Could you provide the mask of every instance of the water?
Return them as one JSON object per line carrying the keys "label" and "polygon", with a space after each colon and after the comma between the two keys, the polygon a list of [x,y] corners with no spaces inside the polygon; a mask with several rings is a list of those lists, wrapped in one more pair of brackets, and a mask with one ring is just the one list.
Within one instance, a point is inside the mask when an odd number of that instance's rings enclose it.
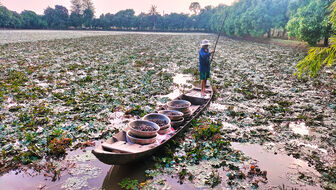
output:
{"label": "water", "polygon": [[309,129],[308,128],[305,124],[305,122],[292,122],[289,124],[289,128],[293,130],[294,133],[299,134],[303,136],[305,135],[309,135],[310,133]]}
{"label": "water", "polygon": [[207,35],[209,34],[195,33],[170,33],[148,32],[130,32],[124,31],[126,32],[118,31],[86,31],[66,30],[0,30],[0,44],[14,43],[21,42],[31,42],[45,40],[66,39],[75,38],[88,37],[93,36],[114,35],[137,34],[151,35],[155,34],[162,35],[196,35],[194,34],[201,35]]}
{"label": "water", "polygon": [[257,144],[251,144],[231,143],[234,148],[241,151],[246,155],[252,158],[260,168],[262,170],[266,170],[267,172],[268,183],[266,187],[269,188],[276,188],[279,186],[285,185],[287,187],[312,190],[323,189],[318,185],[316,186],[312,185],[308,185],[304,182],[298,181],[299,172],[303,173],[308,176],[311,176],[316,183],[320,175],[316,170],[308,166],[307,162],[282,154],[275,154],[271,152],[264,150],[263,147]]}
{"label": "water", "polygon": [[[188,85],[190,85],[189,81],[193,80],[191,75],[183,74],[177,74],[173,77],[173,81],[174,85],[177,85],[177,88],[175,87],[172,93],[168,93],[170,94],[160,96],[160,98],[166,98],[173,99],[177,97],[182,94],[183,88],[183,86]],[[180,87],[182,88],[179,88]]]}
{"label": "water", "polygon": [[[151,161],[140,162],[122,166],[112,166],[104,164],[98,161],[91,153],[92,148],[87,148],[86,152],[79,150],[69,152],[65,159],[66,160],[76,163],[77,167],[84,165],[94,169],[89,172],[81,168],[82,172],[78,174],[71,169],[69,169],[61,173],[61,177],[59,181],[53,182],[42,173],[35,176],[31,176],[22,172],[16,175],[15,170],[0,177],[0,187],[7,187],[11,189],[16,189],[20,190],[27,189],[64,189],[64,184],[69,183],[70,179],[77,178],[87,182],[87,185],[83,185],[82,189],[98,188],[118,190],[121,189],[119,183],[125,178],[136,179],[140,183],[146,180],[146,175],[145,171],[153,167],[154,163]],[[262,146],[255,144],[249,144],[231,143],[234,149],[242,151],[246,155],[250,157],[261,170],[266,170],[267,172],[268,183],[261,187],[263,188],[272,189],[284,185],[287,187],[312,190],[323,189],[319,186],[309,185],[305,182],[297,180],[299,172],[303,173],[308,176],[312,176],[312,180],[317,182],[320,175],[316,170],[308,166],[307,162],[282,154],[277,154],[264,150]],[[178,180],[169,176],[161,176],[161,178],[165,180],[167,185],[174,189],[196,189],[187,179],[183,184],[178,183]],[[91,178],[86,179],[87,175]],[[247,171],[249,166],[248,165],[246,169]]]}
{"label": "water", "polygon": [[[66,189],[61,187],[66,184],[72,179],[80,179],[87,182],[87,186],[82,189],[101,187],[101,184],[103,184],[104,179],[110,167],[109,165],[104,164],[97,160],[91,152],[92,148],[87,148],[85,153],[83,150],[78,150],[69,152],[64,161],[59,164],[66,166],[66,162],[71,162],[76,164],[75,167],[70,167],[63,171],[61,173],[60,179],[54,182],[52,182],[50,177],[46,177],[44,172],[40,173],[35,172],[31,170],[27,170],[27,172],[21,172],[16,175],[16,171],[12,171],[0,177],[0,189],[13,189],[18,190],[41,189],[45,190]],[[76,167],[79,168],[81,173],[77,173]],[[75,188],[71,188],[74,190]],[[17,182],[20,181],[20,183]]]}
{"label": "water", "polygon": [[191,76],[187,74],[176,74],[173,78],[173,82],[178,85],[182,86],[183,85],[187,85],[191,83],[187,82],[192,80],[192,76]]}

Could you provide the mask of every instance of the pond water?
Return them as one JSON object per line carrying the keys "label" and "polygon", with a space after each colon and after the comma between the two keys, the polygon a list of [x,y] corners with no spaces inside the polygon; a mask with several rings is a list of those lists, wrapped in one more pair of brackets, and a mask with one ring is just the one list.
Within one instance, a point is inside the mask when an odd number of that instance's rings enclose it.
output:
{"label": "pond water", "polygon": [[104,164],[97,160],[91,152],[92,148],[88,148],[84,151],[82,150],[70,151],[63,161],[58,164],[66,169],[60,173],[60,178],[53,182],[52,183],[51,177],[46,177],[53,174],[39,173],[35,171],[29,170],[20,172],[12,171],[0,177],[0,185],[1,189],[4,188],[19,190],[21,189],[23,190],[46,189],[50,190],[57,189],[69,189],[73,190],[86,189],[99,189],[102,185],[105,177],[111,166]]}
{"label": "pond water", "polygon": [[[124,32],[114,31],[93,31],[63,30],[0,30],[0,44],[14,43],[21,42],[31,42],[44,40],[67,39],[86,37],[94,36],[113,35],[137,34],[146,34],[151,35],[155,34],[168,35],[183,35],[184,33],[178,33],[156,32],[130,32],[122,31]],[[206,35],[208,34],[196,33],[194,34],[201,35]],[[185,33],[187,35],[191,34]]]}
{"label": "pond water", "polygon": [[[143,183],[146,179],[146,170],[153,168],[155,163],[150,161],[140,162],[122,166],[112,166],[104,164],[98,161],[91,152],[92,148],[86,148],[85,152],[82,150],[71,151],[60,164],[65,165],[71,163],[75,163],[76,165],[67,169],[60,174],[60,179],[54,182],[51,181],[50,178],[32,171],[22,172],[17,174],[13,171],[0,177],[0,187],[10,187],[10,189],[69,189],[73,190],[82,189],[106,189],[121,190],[119,183],[125,178],[135,179]],[[253,160],[252,162],[259,166],[263,170],[267,170],[268,183],[260,188],[276,189],[280,186],[284,185],[288,188],[293,188],[313,190],[322,189],[319,185],[307,185],[307,181],[301,182],[297,180],[298,175],[303,174],[314,177],[308,179],[316,183],[320,175],[316,170],[308,166],[307,162],[282,154],[278,154],[265,150],[262,146],[255,144],[251,144],[231,143],[233,149],[241,151]],[[178,183],[178,179],[167,176],[158,177],[166,180],[166,185],[173,189],[199,189],[191,183],[187,181],[182,184]],[[249,165],[247,165],[245,169],[248,170]],[[222,174],[225,176],[225,172]]]}
{"label": "pond water", "polygon": [[266,170],[267,174],[268,182],[265,188],[270,189],[274,188],[276,189],[280,186],[284,185],[289,188],[307,189],[312,190],[323,189],[318,185],[307,185],[306,182],[301,182],[297,180],[298,175],[301,173],[309,176],[313,176],[312,181],[317,182],[320,175],[314,168],[308,166],[307,162],[288,156],[284,154],[274,153],[266,150],[261,146],[257,144],[251,144],[231,143],[233,148],[241,151],[255,161],[255,163],[259,166],[261,170]]}

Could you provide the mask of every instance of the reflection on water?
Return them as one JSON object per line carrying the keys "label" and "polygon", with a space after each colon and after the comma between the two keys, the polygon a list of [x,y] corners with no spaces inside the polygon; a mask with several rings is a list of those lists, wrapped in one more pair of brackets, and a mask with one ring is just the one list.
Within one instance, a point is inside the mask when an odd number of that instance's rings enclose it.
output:
{"label": "reflection on water", "polygon": [[298,178],[301,172],[307,176],[311,176],[313,181],[317,182],[320,175],[316,170],[308,166],[307,162],[282,154],[275,154],[271,152],[264,150],[262,146],[255,144],[251,144],[231,143],[234,148],[239,150],[256,161],[258,166],[263,170],[267,171],[268,184],[269,188],[276,188],[283,185],[288,186],[292,188],[305,189],[312,190],[323,189],[319,186],[314,186],[308,185],[302,181],[298,181]]}
{"label": "reflection on water", "polygon": [[[67,157],[66,160],[74,162],[77,165],[85,165],[92,166],[92,168],[99,168],[99,171],[96,176],[89,175],[87,170],[78,175],[67,171],[63,172],[59,181],[53,182],[47,180],[43,173],[33,177],[23,173],[16,175],[13,171],[0,177],[0,188],[9,187],[12,189],[58,189],[62,189],[69,179],[85,179],[86,185],[79,189],[96,189],[100,188],[108,190],[117,190],[121,189],[119,184],[124,178],[128,178],[132,180],[136,179],[140,183],[146,181],[146,170],[153,168],[155,163],[149,158],[145,161],[127,165],[109,166],[100,162],[92,156],[90,156],[90,151],[84,152],[79,150],[71,152]],[[308,185],[304,182],[298,180],[299,172],[311,177],[316,182],[320,176],[318,172],[308,166],[306,162],[286,155],[278,154],[276,155],[270,152],[264,150],[262,146],[254,144],[249,144],[231,143],[234,148],[241,151],[248,156],[252,158],[261,169],[267,171],[268,182],[265,186],[266,189],[276,189],[284,184],[287,187],[291,187],[301,189],[306,189],[310,190],[321,189],[321,187]],[[166,175],[162,175],[157,177],[165,179],[167,185],[172,189],[195,189],[196,187],[191,183],[187,181],[181,185],[176,178],[172,178]],[[225,181],[225,170],[221,174]],[[68,188],[73,189],[77,188]]]}
{"label": "reflection on water", "polygon": [[52,182],[46,171],[42,171],[39,173],[35,171],[29,170],[25,172],[16,173],[16,171],[12,171],[1,176],[0,179],[0,189],[31,190],[39,189],[48,190],[64,189],[68,185],[72,185],[72,188],[66,188],[70,190],[81,189],[88,189],[99,188],[103,182],[103,180],[110,166],[102,163],[95,158],[91,153],[91,148],[87,148],[85,152],[78,150],[69,152],[65,159],[58,164],[58,167],[68,166],[67,162],[75,163],[74,167],[70,167],[60,173],[60,179]]}
{"label": "reflection on water", "polygon": [[140,183],[145,181],[146,179],[146,175],[145,171],[149,169],[154,166],[154,163],[150,161],[145,161],[143,162],[139,162],[131,164],[125,165],[119,165],[111,166],[111,167],[106,176],[103,183],[102,188],[102,189],[111,190],[122,190],[119,184],[123,179],[128,178],[132,180],[136,179]]}

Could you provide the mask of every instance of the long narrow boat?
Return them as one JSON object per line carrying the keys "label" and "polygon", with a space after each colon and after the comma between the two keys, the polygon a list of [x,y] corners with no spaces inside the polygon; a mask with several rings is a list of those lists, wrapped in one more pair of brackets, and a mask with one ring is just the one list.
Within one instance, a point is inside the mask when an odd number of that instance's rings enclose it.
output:
{"label": "long narrow boat", "polygon": [[208,92],[206,96],[202,98],[199,88],[194,88],[181,95],[173,100],[186,100],[190,102],[191,116],[185,119],[181,125],[175,129],[173,133],[168,136],[164,141],[159,144],[151,144],[147,145],[133,144],[127,142],[126,135],[126,129],[121,131],[111,138],[97,147],[96,149],[92,150],[92,153],[102,162],[106,164],[113,165],[119,165],[128,164],[145,158],[151,155],[156,151],[165,146],[168,142],[179,134],[189,126],[191,121],[200,115],[201,112],[209,105],[211,100],[213,96],[213,92],[210,85],[206,85],[206,89]]}

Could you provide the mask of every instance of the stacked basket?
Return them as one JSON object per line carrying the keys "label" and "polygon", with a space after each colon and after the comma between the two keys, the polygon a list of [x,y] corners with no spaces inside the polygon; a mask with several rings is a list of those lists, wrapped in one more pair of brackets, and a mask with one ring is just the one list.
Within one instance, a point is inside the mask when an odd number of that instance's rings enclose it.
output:
{"label": "stacked basket", "polygon": [[185,121],[187,119],[191,116],[191,112],[190,108],[191,104],[189,101],[183,100],[173,100],[175,101],[168,102],[168,110],[175,110],[183,113],[183,117]]}
{"label": "stacked basket", "polygon": [[127,137],[132,143],[143,144],[150,144],[156,142],[157,136],[157,134],[160,128],[157,124],[149,121],[139,120],[134,120],[136,121],[132,121],[129,125],[129,129],[131,129],[126,133]]}
{"label": "stacked basket", "polygon": [[143,119],[144,120],[150,121],[155,123],[159,126],[160,130],[157,132],[161,135],[163,135],[169,133],[171,130],[171,120],[165,115],[156,113],[152,113],[144,116]]}
{"label": "stacked basket", "polygon": [[184,120],[183,116],[184,114],[182,112],[174,110],[163,110],[158,112],[160,113],[158,114],[162,114],[168,116],[171,121],[171,126],[175,129],[179,127],[183,122]]}

